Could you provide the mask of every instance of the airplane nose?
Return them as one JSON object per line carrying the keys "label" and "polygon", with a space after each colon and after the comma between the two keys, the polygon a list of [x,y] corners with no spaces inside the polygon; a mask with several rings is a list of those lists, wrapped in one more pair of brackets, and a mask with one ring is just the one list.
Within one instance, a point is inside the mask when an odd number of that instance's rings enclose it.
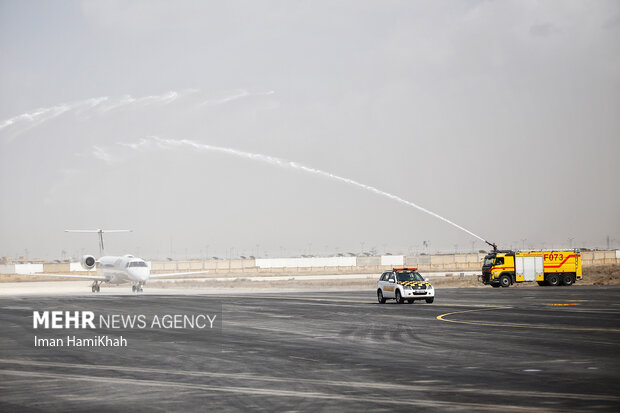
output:
{"label": "airplane nose", "polygon": [[137,279],[141,281],[146,281],[148,278],[149,273],[148,270],[135,268],[131,271],[132,276]]}

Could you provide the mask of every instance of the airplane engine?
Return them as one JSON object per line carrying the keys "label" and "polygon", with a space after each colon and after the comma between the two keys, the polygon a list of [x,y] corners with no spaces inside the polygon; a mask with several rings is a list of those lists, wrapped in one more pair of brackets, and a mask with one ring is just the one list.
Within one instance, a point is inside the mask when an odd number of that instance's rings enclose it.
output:
{"label": "airplane engine", "polygon": [[81,264],[84,269],[89,270],[93,269],[95,267],[96,261],[95,257],[91,255],[84,255],[81,259]]}

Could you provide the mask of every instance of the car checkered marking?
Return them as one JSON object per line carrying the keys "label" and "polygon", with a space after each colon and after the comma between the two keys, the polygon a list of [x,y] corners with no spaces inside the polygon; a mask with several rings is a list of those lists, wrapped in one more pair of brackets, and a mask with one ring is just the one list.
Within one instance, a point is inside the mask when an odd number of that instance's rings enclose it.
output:
{"label": "car checkered marking", "polygon": [[399,281],[398,284],[405,286],[419,287],[426,286],[426,287],[430,286],[430,283],[421,281]]}

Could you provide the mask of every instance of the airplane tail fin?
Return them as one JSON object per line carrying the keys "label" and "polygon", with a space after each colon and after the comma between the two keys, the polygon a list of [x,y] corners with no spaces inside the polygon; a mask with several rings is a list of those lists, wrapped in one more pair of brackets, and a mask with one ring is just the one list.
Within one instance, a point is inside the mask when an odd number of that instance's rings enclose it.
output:
{"label": "airplane tail fin", "polygon": [[65,232],[74,233],[97,233],[99,236],[99,249],[100,257],[104,255],[104,246],[103,233],[113,233],[132,232],[132,230],[105,230],[101,229],[89,230],[70,230],[66,229]]}

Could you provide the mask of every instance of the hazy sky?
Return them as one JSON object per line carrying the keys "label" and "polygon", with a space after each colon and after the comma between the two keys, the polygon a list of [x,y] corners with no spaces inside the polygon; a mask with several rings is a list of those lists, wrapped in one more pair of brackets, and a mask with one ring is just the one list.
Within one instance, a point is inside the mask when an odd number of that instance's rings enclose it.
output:
{"label": "hazy sky", "polygon": [[[369,251],[398,253],[422,250],[423,241],[430,240],[430,250],[463,251],[485,248],[475,237],[405,204],[357,186],[289,166],[290,161],[377,188],[428,209],[501,246],[566,247],[571,237],[575,246],[605,246],[608,234],[620,246],[620,3],[616,1],[246,1],[0,1],[0,255],[59,258],[63,249],[69,254],[97,251],[95,236],[63,233],[64,228],[131,228],[135,232],[107,236],[108,253],[132,253],[150,257],[253,255],[287,255]],[[283,161],[236,154],[228,149],[274,157]]]}

